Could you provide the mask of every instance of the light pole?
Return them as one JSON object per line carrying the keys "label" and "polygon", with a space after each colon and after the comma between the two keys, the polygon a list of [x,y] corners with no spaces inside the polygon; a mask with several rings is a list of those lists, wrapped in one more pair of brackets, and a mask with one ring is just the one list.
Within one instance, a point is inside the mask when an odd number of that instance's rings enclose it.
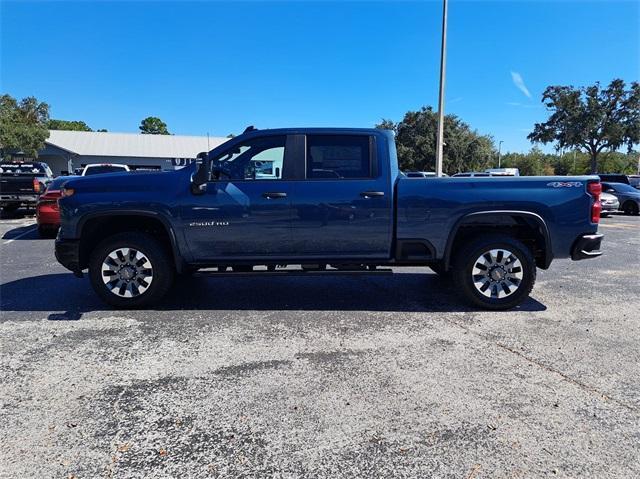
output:
{"label": "light pole", "polygon": [[444,97],[445,83],[446,61],[446,43],[447,21],[447,16],[448,0],[443,0],[442,31],[441,50],[440,73],[438,112],[437,146],[436,157],[436,177],[442,177],[443,157],[443,152],[444,116]]}
{"label": "light pole", "polygon": [[500,141],[499,141],[498,158],[498,168],[502,167],[501,166],[501,146],[503,142],[502,140]]}

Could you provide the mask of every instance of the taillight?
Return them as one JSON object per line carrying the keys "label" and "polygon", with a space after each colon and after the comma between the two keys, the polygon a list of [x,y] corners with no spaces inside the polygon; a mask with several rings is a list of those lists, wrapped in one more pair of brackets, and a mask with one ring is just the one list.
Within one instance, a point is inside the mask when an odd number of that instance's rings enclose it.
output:
{"label": "taillight", "polygon": [[33,188],[36,194],[41,192],[41,184],[38,180],[37,178],[33,178]]}
{"label": "taillight", "polygon": [[587,184],[587,189],[588,193],[594,197],[594,200],[591,209],[591,223],[599,223],[602,207],[600,199],[600,196],[602,192],[602,186],[600,182],[592,182]]}

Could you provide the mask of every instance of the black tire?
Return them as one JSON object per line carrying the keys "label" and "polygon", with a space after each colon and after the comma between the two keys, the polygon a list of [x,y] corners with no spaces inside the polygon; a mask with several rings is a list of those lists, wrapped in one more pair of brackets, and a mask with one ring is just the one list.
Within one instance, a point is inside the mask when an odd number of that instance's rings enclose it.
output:
{"label": "black tire", "polygon": [[[92,286],[100,298],[106,303],[116,308],[129,309],[141,308],[153,305],[164,297],[173,284],[175,272],[170,253],[167,248],[150,235],[138,232],[124,232],[109,237],[102,241],[91,253],[89,263],[89,275]],[[151,278],[144,291],[139,292],[143,287],[142,282],[138,283],[135,289],[139,293],[130,297],[124,297],[115,292],[118,283],[110,288],[103,278],[103,266],[110,255],[122,248],[132,250],[140,253],[151,264],[138,265],[134,258],[126,263],[127,267],[138,267],[147,272],[143,278],[143,282]],[[124,284],[125,282],[117,278],[113,280]],[[130,282],[136,282],[134,277]],[[105,273],[104,277],[108,277]]]}
{"label": "black tire", "polygon": [[623,206],[623,210],[625,214],[635,216],[639,214],[639,208],[637,204],[635,202],[631,201],[627,201]]}
{"label": "black tire", "polygon": [[[453,279],[467,301],[476,306],[491,310],[508,310],[518,305],[528,297],[534,285],[536,276],[536,263],[530,250],[522,242],[507,236],[492,235],[479,238],[456,252],[453,263]],[[502,250],[511,254],[505,257],[504,253],[497,252],[494,265],[483,256],[487,253],[493,260],[490,250]],[[480,269],[483,265],[487,270]],[[484,288],[484,293],[479,290]],[[488,290],[490,296],[486,296]],[[474,270],[479,274],[474,274]]]}

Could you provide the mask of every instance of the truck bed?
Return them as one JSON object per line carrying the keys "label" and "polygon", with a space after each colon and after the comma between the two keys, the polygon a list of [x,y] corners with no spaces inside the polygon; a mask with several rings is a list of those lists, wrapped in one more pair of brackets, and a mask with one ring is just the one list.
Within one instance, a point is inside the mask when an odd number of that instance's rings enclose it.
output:
{"label": "truck bed", "polygon": [[553,257],[569,257],[576,233],[595,233],[598,225],[589,221],[589,213],[593,199],[585,193],[588,181],[598,181],[597,176],[561,177],[550,177],[442,178],[416,179],[399,178],[397,182],[397,238],[425,238],[433,246],[435,257],[442,257],[450,235],[455,233],[458,222],[476,212],[487,214],[494,212],[522,211],[538,216],[548,228],[551,242],[554,246]]}

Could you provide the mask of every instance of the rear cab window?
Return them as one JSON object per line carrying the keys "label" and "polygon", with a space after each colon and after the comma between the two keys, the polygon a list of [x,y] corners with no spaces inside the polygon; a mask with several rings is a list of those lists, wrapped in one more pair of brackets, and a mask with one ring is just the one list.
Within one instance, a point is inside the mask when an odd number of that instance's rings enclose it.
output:
{"label": "rear cab window", "polygon": [[0,174],[5,176],[18,175],[27,175],[31,176],[36,175],[47,176],[51,176],[47,171],[43,165],[39,163],[4,163],[0,165]]}
{"label": "rear cab window", "polygon": [[315,180],[366,179],[374,177],[372,157],[371,138],[367,135],[308,135],[306,149],[306,178]]}
{"label": "rear cab window", "polygon": [[99,174],[111,173],[118,172],[125,172],[127,171],[125,167],[112,165],[105,165],[93,166],[89,165],[84,173],[84,176]]}

